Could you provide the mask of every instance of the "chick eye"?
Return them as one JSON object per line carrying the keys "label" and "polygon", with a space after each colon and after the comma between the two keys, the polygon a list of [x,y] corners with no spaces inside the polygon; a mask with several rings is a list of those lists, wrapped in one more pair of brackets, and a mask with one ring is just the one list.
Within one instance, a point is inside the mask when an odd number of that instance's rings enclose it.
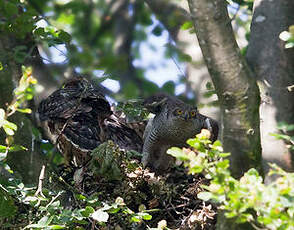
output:
{"label": "chick eye", "polygon": [[196,111],[191,111],[190,114],[192,117],[196,116]]}
{"label": "chick eye", "polygon": [[182,110],[178,109],[177,108],[176,112],[179,116],[180,115],[184,112]]}

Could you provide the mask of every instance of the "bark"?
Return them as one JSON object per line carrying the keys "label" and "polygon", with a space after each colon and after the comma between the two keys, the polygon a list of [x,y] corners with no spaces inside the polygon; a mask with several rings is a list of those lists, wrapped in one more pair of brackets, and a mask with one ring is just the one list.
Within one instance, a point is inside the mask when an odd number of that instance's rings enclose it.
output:
{"label": "bark", "polygon": [[[265,162],[271,161],[279,164],[287,169],[291,169],[291,154],[283,141],[275,139],[270,133],[278,133],[277,126],[277,122],[285,122],[289,124],[294,124],[294,90],[290,91],[286,88],[294,84],[294,49],[284,49],[284,43],[279,39],[279,35],[282,31],[287,30],[290,25],[294,23],[294,0],[275,1],[267,0],[256,0],[254,3],[254,13],[251,28],[251,32],[250,41],[247,53],[247,58],[249,63],[255,71],[255,76],[258,81],[261,93],[261,105],[260,109],[261,123],[261,130],[262,152]],[[292,160],[292,171],[294,165]]]}
{"label": "bark", "polygon": [[196,32],[202,52],[213,82],[220,102],[222,121],[222,138],[225,151],[231,152],[231,172],[234,177],[239,177],[250,168],[257,168],[261,173],[261,153],[259,123],[259,91],[257,85],[247,64],[243,59],[234,37],[232,28],[228,14],[225,1],[221,0],[214,1],[210,0],[189,0],[189,5]]}

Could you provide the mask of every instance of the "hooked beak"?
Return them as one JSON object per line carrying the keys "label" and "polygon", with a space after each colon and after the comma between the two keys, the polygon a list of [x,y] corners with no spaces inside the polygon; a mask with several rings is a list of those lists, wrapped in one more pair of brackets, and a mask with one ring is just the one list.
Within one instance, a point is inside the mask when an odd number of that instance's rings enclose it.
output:
{"label": "hooked beak", "polygon": [[184,117],[184,118],[186,122],[189,118],[189,113],[187,112],[185,112]]}

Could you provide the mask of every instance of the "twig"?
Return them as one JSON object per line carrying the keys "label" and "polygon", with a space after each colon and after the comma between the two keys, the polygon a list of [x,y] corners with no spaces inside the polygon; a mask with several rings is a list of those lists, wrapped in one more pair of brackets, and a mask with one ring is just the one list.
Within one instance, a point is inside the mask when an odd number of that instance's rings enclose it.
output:
{"label": "twig", "polygon": [[262,228],[257,226],[255,223],[251,222],[250,223],[254,229],[259,230],[267,230],[267,228]]}
{"label": "twig", "polygon": [[59,197],[63,192],[64,191],[59,191],[61,192],[57,192],[59,193],[54,197],[52,199],[46,206],[45,209],[46,209]]}
{"label": "twig", "polygon": [[[170,55],[170,56],[172,60],[176,66],[179,72],[187,79],[189,78],[187,76],[181,68],[179,64],[173,56],[174,55]],[[168,41],[171,46],[172,44],[172,40],[170,36]]]}
{"label": "twig", "polygon": [[35,196],[39,195],[39,194],[44,198],[46,198],[43,193],[42,191],[43,181],[45,177],[45,165],[43,165],[40,173],[38,187],[37,191],[35,192]]}
{"label": "twig", "polygon": [[236,18],[238,13],[240,9],[240,5],[238,5],[236,9],[235,7],[236,12],[235,13],[231,19],[230,21],[236,20],[234,19]]}
{"label": "twig", "polygon": [[95,219],[92,223],[91,230],[94,230],[95,229],[96,221]]}

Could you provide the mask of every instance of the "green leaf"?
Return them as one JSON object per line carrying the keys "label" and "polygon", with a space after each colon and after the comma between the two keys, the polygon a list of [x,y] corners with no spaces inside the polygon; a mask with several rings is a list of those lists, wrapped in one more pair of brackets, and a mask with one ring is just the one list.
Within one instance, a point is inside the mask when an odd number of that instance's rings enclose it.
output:
{"label": "green leaf", "polygon": [[173,147],[167,150],[167,154],[168,154],[180,160],[184,161],[189,160],[189,157],[182,151],[183,150],[177,147]]}
{"label": "green leaf", "polygon": [[58,35],[58,38],[61,40],[65,43],[69,43],[70,42],[72,38],[70,34],[62,30],[61,30]]}
{"label": "green leaf", "polygon": [[86,206],[86,207],[82,212],[81,210],[81,214],[85,217],[88,217],[93,213],[95,212],[94,208],[90,206]]}
{"label": "green leaf", "polygon": [[10,136],[14,135],[14,131],[18,130],[17,129],[17,125],[13,123],[6,120],[4,120],[2,124],[3,126],[4,131],[8,134],[6,135],[10,135]]}
{"label": "green leaf", "polygon": [[291,140],[291,137],[287,135],[281,134],[271,133],[269,134],[277,138],[278,139],[287,140],[287,141]]}
{"label": "green leaf", "polygon": [[17,125],[13,123],[6,120],[4,126],[8,127],[9,128],[16,131],[17,129]]}
{"label": "green leaf", "polygon": [[219,157],[225,158],[231,155],[230,153],[219,153]]}
{"label": "green leaf", "polygon": [[136,214],[136,216],[132,216],[131,219],[131,221],[136,223],[141,221],[141,217],[140,219]]}
{"label": "green leaf", "polygon": [[3,128],[7,135],[12,136],[14,135],[14,131],[11,129],[4,126],[3,127]]}
{"label": "green leaf", "polygon": [[9,152],[14,152],[24,150],[25,151],[29,150],[25,147],[20,145],[14,145],[9,147]]}
{"label": "green leaf", "polygon": [[206,201],[210,200],[213,196],[212,193],[208,192],[201,192],[197,194],[197,197],[202,200]]}
{"label": "green leaf", "polygon": [[3,66],[1,61],[0,63],[0,70],[1,72],[3,70]]}
{"label": "green leaf", "polygon": [[259,177],[259,173],[258,172],[255,168],[250,168],[245,174],[245,175],[249,175]]}
{"label": "green leaf", "polygon": [[152,218],[152,216],[151,215],[147,213],[143,213],[142,218],[145,220],[151,220]]}
{"label": "green leaf", "polygon": [[23,109],[19,109],[18,107],[17,111],[22,113],[31,114],[32,112],[32,110],[28,108]]}
{"label": "green leaf", "polygon": [[193,22],[191,21],[186,21],[181,27],[182,30],[187,30],[193,28]]}
{"label": "green leaf", "polygon": [[192,62],[192,57],[190,55],[180,52],[179,52],[178,56],[179,54],[179,60],[183,61],[184,62]]}
{"label": "green leaf", "polygon": [[229,160],[225,160],[217,162],[216,166],[219,168],[223,169],[227,169],[229,166]]}
{"label": "green leaf", "polygon": [[66,226],[64,225],[52,225],[48,226],[50,229],[65,229]]}
{"label": "green leaf", "polygon": [[5,152],[8,147],[3,145],[0,145],[0,152]]}
{"label": "green leaf", "polygon": [[[75,197],[79,200],[86,200],[86,197],[84,195],[80,194],[76,194],[76,196]],[[50,146],[50,150],[51,150],[53,146]]]}
{"label": "green leaf", "polygon": [[187,140],[187,144],[191,145],[190,146],[195,148],[198,149],[202,146],[201,145],[200,141],[196,138],[192,138]]}
{"label": "green leaf", "polygon": [[47,34],[44,29],[45,28],[40,27],[36,29],[35,29],[33,33],[35,34],[33,35],[40,36],[45,36],[43,37],[47,36]]}
{"label": "green leaf", "polygon": [[195,174],[201,173],[203,171],[204,167],[201,165],[196,165],[190,168],[190,173]]}

